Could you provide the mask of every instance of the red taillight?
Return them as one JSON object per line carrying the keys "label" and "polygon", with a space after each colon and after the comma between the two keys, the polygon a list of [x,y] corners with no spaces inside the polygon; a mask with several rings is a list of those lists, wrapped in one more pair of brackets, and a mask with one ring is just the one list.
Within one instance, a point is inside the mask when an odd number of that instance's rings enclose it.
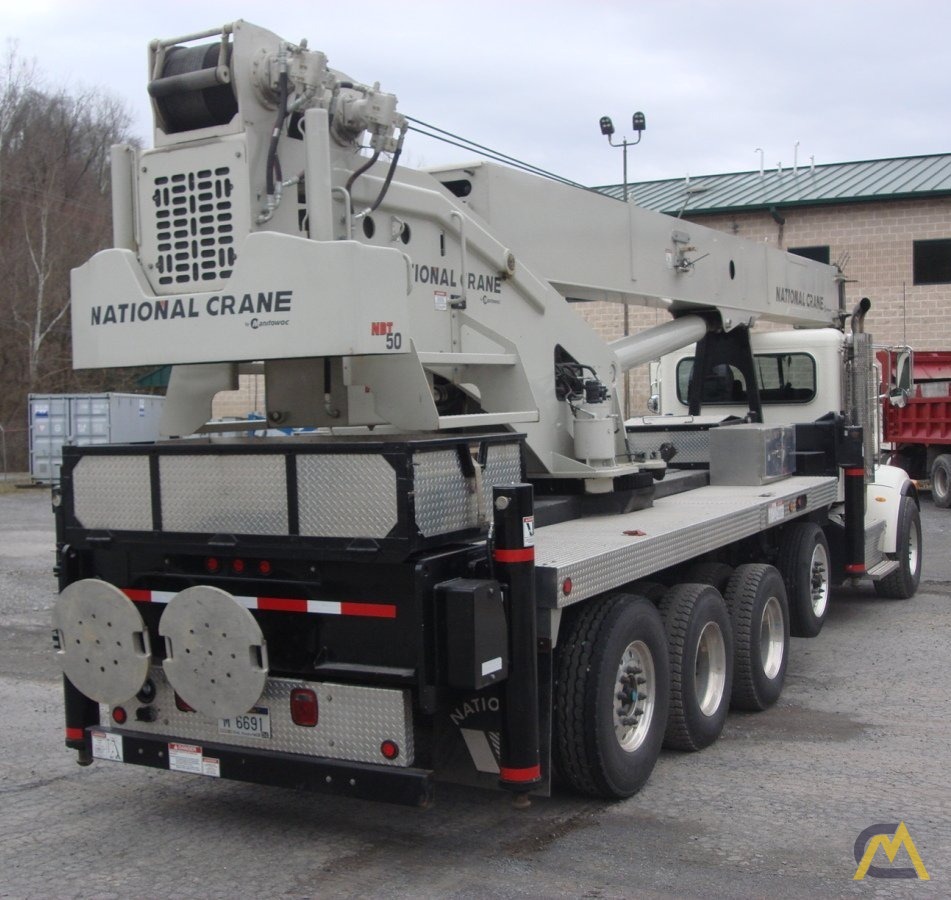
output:
{"label": "red taillight", "polygon": [[192,713],[196,711],[175,692],[175,703],[176,707],[179,711],[186,712],[190,712]]}
{"label": "red taillight", "polygon": [[566,596],[570,594],[573,588],[573,584],[571,578],[566,578],[563,583],[562,588],[563,592]]}
{"label": "red taillight", "polygon": [[218,559],[214,557],[209,557],[205,559],[205,568],[208,573],[213,574],[217,573],[220,568],[220,563]]}
{"label": "red taillight", "polygon": [[385,740],[381,743],[380,750],[383,756],[388,760],[395,760],[399,755],[399,747],[393,740]]}
{"label": "red taillight", "polygon": [[127,712],[123,707],[117,706],[112,709],[111,715],[114,722],[119,725],[123,725],[127,720]]}
{"label": "red taillight", "polygon": [[245,563],[243,559],[234,559],[231,564],[233,572],[237,574],[243,574],[245,570]]}
{"label": "red taillight", "polygon": [[318,703],[315,691],[307,688],[296,688],[291,691],[290,698],[290,709],[292,720],[297,726],[314,727],[318,722]]}
{"label": "red taillight", "polygon": [[258,569],[260,575],[266,576],[271,574],[272,568],[270,561],[265,560],[261,560],[258,564]]}

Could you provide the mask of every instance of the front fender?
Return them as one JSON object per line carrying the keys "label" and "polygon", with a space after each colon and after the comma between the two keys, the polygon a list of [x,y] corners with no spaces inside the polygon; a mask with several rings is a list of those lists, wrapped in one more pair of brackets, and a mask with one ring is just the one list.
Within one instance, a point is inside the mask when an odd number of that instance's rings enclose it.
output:
{"label": "front fender", "polygon": [[866,527],[882,520],[885,524],[882,550],[891,555],[897,552],[897,540],[898,520],[902,498],[908,495],[920,507],[917,489],[904,469],[888,465],[878,465],[875,469],[874,480],[866,486]]}

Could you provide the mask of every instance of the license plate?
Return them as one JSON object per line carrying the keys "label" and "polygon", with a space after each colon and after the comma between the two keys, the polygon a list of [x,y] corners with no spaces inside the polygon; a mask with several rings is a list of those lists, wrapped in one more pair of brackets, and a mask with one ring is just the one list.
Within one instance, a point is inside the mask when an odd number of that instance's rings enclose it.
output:
{"label": "license plate", "polygon": [[247,713],[232,717],[218,719],[218,733],[225,734],[266,739],[271,739],[271,729],[269,709],[265,707],[256,707]]}

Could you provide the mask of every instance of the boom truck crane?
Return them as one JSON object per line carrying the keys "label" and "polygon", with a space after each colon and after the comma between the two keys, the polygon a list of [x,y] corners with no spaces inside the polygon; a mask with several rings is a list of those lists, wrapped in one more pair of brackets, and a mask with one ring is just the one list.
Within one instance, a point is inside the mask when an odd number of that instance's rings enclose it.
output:
{"label": "boom truck crane", "polygon": [[[54,645],[64,673],[66,742],[83,765],[99,760],[413,804],[429,802],[437,778],[544,795],[556,776],[575,790],[603,797],[629,797],[647,780],[662,745],[695,751],[717,740],[729,708],[764,709],[780,696],[793,633],[818,633],[835,580],[868,575],[891,593],[909,597],[918,585],[921,546],[916,493],[902,470],[874,464],[862,437],[872,398],[870,337],[862,329],[867,300],[848,316],[838,270],[588,191],[485,162],[418,172],[397,165],[409,126],[393,95],[329,68],[325,55],[239,20],[220,29],[150,44],[153,148],[113,147],[114,245],[72,272],[72,319],[75,366],[173,365],[159,443],[65,448],[60,491],[55,496],[59,593],[54,612]],[[801,326],[806,343],[835,342],[820,362],[838,393],[816,417],[765,424],[749,330],[759,318]],[[634,365],[696,343],[689,408],[659,444],[651,421],[623,426],[617,382]],[[314,433],[256,437],[221,434],[208,424],[213,394],[232,387],[241,371],[264,372],[269,425]],[[649,304],[669,311],[670,322],[607,344],[573,312],[568,299]],[[699,407],[724,366],[746,383],[739,414],[708,422]],[[707,442],[702,465],[676,468],[684,436]]]}

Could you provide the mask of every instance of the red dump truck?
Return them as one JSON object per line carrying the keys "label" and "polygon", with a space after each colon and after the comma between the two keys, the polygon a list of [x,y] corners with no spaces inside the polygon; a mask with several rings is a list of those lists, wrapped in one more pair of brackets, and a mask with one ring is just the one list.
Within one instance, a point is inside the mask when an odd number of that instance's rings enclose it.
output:
{"label": "red dump truck", "polygon": [[906,347],[881,349],[877,354],[883,372],[882,411],[882,436],[892,463],[905,469],[922,489],[930,486],[935,505],[944,508],[951,507],[951,351],[914,351]]}

